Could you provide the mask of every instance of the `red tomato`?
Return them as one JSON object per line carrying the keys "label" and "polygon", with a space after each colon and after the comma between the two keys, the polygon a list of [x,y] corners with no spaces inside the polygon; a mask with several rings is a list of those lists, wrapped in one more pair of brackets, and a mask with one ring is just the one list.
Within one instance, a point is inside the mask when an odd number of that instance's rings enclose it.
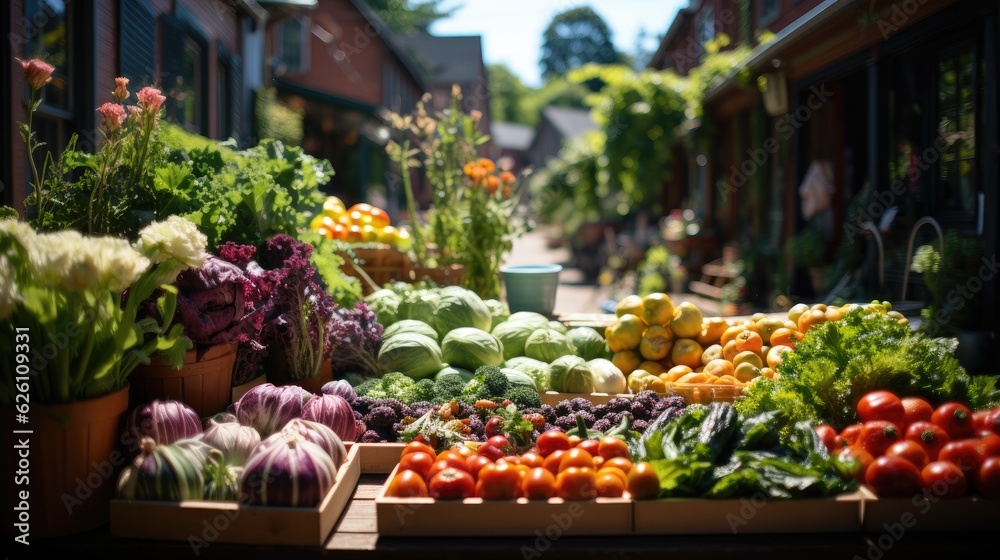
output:
{"label": "red tomato", "polygon": [[841,431],[838,437],[837,444],[838,447],[846,447],[854,445],[860,436],[863,425],[859,423],[847,426]]}
{"label": "red tomato", "polygon": [[428,487],[429,495],[435,499],[448,500],[460,500],[474,495],[475,491],[475,482],[470,474],[464,471],[453,468],[446,468],[433,476],[430,480]]}
{"label": "red tomato", "polygon": [[977,446],[980,452],[983,457],[1000,456],[1000,436],[990,431],[982,431],[977,433],[975,438],[977,442]]}
{"label": "red tomato", "polygon": [[547,457],[555,451],[560,450],[567,450],[571,448],[569,437],[564,432],[557,430],[549,430],[539,435],[536,441],[536,445],[539,454],[543,457]]}
{"label": "red tomato", "polygon": [[386,496],[391,497],[405,498],[412,497],[428,497],[428,489],[426,484],[420,474],[414,471],[405,470],[397,472],[386,490]]}
{"label": "red tomato", "polygon": [[857,405],[857,413],[863,424],[878,420],[891,422],[898,427],[902,426],[905,416],[905,410],[899,397],[888,391],[873,391],[863,396]]}
{"label": "red tomato", "polygon": [[896,456],[901,457],[911,462],[920,470],[930,462],[927,452],[921,445],[913,441],[904,439],[894,443],[885,451],[885,456]]}
{"label": "red tomato", "polygon": [[527,466],[532,469],[543,466],[543,457],[537,453],[533,452],[529,452],[524,454],[520,458],[520,464]]}
{"label": "red tomato", "polygon": [[539,467],[533,469],[525,476],[521,480],[520,487],[522,495],[530,500],[547,500],[555,495],[555,489],[556,479],[555,475],[547,469]]}
{"label": "red tomato", "polygon": [[428,480],[438,473],[447,468],[454,468],[465,471],[468,468],[465,460],[459,461],[452,457],[438,460],[431,466],[427,473],[426,478]]}
{"label": "red tomato", "polygon": [[483,443],[478,446],[477,452],[478,454],[486,457],[492,461],[495,461],[504,457],[505,455],[503,451],[494,446],[487,443]]}
{"label": "red tomato", "polygon": [[559,449],[546,456],[543,462],[543,467],[545,468],[554,474],[558,474],[560,465],[562,458],[568,451],[566,450]]}
{"label": "red tomato", "polygon": [[614,473],[610,472],[599,471],[596,476],[595,486],[598,496],[603,497],[622,497],[625,491],[626,483],[620,476]]}
{"label": "red tomato", "polygon": [[628,474],[627,481],[627,489],[632,499],[636,500],[651,499],[658,497],[660,490],[660,483],[659,478],[655,470],[649,462],[640,462],[634,466]]}
{"label": "red tomato", "polygon": [[514,453],[514,449],[507,438],[501,435],[497,435],[488,439],[487,444],[495,447],[504,453],[504,455],[510,455]]}
{"label": "red tomato", "polygon": [[816,425],[815,430],[826,447],[828,451],[832,453],[836,448],[838,435],[834,428],[827,424]]}
{"label": "red tomato", "polygon": [[924,490],[930,495],[945,498],[956,498],[964,496],[968,490],[968,485],[965,473],[954,464],[947,461],[936,461],[930,463],[923,468],[921,474]]}
{"label": "red tomato", "polygon": [[931,422],[940,427],[949,435],[952,440],[956,440],[971,437],[974,433],[974,428],[972,424],[972,413],[970,409],[961,403],[953,402],[947,402],[938,407],[934,412],[932,416]]}
{"label": "red tomato", "polygon": [[873,456],[869,452],[858,446],[851,446],[841,448],[837,451],[835,457],[841,464],[845,465],[854,478],[863,484],[865,480],[866,473],[868,468],[874,460]]}
{"label": "red tomato", "polygon": [[905,439],[919,443],[927,452],[928,456],[931,461],[937,460],[940,449],[951,440],[947,433],[939,427],[931,423],[918,421],[908,427],[905,434]]}
{"label": "red tomato", "polygon": [[990,499],[1000,499],[1000,457],[993,456],[985,459],[979,469],[975,482],[977,491],[983,496]]}
{"label": "red tomato", "polygon": [[586,439],[581,441],[573,447],[586,451],[591,455],[596,457],[599,453],[600,442],[597,440],[590,439]]}
{"label": "red tomato", "polygon": [[920,470],[910,462],[900,457],[892,456],[883,456],[876,459],[868,468],[865,479],[867,483],[879,497],[909,497],[920,491],[923,483]]}
{"label": "red tomato", "polygon": [[606,436],[599,441],[598,454],[606,460],[618,457],[628,458],[630,455],[628,448],[624,441],[616,437],[610,436]]}
{"label": "red tomato", "polygon": [[472,456],[476,455],[476,451],[467,445],[461,444],[453,446],[450,450],[466,459]]}
{"label": "red tomato", "polygon": [[579,468],[579,467],[572,466],[560,471],[556,478],[556,492],[558,496],[566,500],[589,500],[597,497],[596,478],[596,472],[590,467]]}
{"label": "red tomato", "polygon": [[972,417],[972,422],[975,433],[986,429],[986,420],[989,415],[991,411],[989,410],[979,410],[973,412]]}
{"label": "red tomato", "polygon": [[486,500],[508,500],[517,498],[520,492],[521,472],[513,465],[505,463],[487,465],[480,470],[476,488],[476,495]]}
{"label": "red tomato", "polygon": [[424,479],[429,479],[428,474],[432,466],[436,462],[434,456],[421,451],[404,455],[400,458],[399,467],[400,471],[410,470],[416,472],[421,475]]}
{"label": "red tomato", "polygon": [[886,420],[875,420],[864,423],[857,444],[870,453],[875,457],[883,455],[888,448],[893,443],[902,439],[902,434],[896,424]]}
{"label": "red tomato", "polygon": [[434,457],[437,455],[436,451],[430,446],[425,443],[417,441],[413,441],[408,443],[401,452],[401,456],[420,451],[427,453]]}
{"label": "red tomato", "polygon": [[563,471],[571,467],[588,468],[593,468],[593,456],[585,450],[578,447],[565,452],[561,459],[558,468],[559,472]]}
{"label": "red tomato", "polygon": [[905,412],[903,421],[905,425],[900,427],[904,428],[915,422],[920,421],[930,422],[934,409],[926,400],[918,397],[906,397],[901,400]]}
{"label": "red tomato", "polygon": [[478,478],[479,471],[485,466],[494,463],[490,459],[482,455],[475,455],[466,459],[467,471],[475,478]]}
{"label": "red tomato", "polygon": [[973,476],[968,473],[977,473],[984,459],[978,448],[976,440],[964,439],[950,442],[943,447],[938,456],[938,460],[951,462],[955,464],[967,474],[967,476]]}
{"label": "red tomato", "polygon": [[[976,430],[986,430],[994,433],[1000,435],[1000,408],[995,408],[991,410],[983,411],[987,414],[982,415],[980,420],[981,424]],[[979,414],[978,412],[974,414]]]}

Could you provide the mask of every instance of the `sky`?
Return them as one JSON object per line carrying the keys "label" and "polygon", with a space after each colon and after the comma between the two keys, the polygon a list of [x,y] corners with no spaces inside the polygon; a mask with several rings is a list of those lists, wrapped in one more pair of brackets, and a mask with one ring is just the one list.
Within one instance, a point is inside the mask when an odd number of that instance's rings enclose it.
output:
{"label": "sky", "polygon": [[643,29],[649,36],[648,42],[655,50],[656,38],[664,34],[680,8],[688,5],[688,0],[454,0],[443,3],[443,7],[458,7],[452,16],[435,22],[430,29],[433,34],[441,36],[460,35],[482,35],[484,45],[484,56],[487,64],[505,63],[526,85],[536,87],[541,84],[539,60],[543,32],[555,15],[576,7],[589,6],[603,18],[611,30],[614,43],[618,51],[633,54],[636,49],[636,40]]}

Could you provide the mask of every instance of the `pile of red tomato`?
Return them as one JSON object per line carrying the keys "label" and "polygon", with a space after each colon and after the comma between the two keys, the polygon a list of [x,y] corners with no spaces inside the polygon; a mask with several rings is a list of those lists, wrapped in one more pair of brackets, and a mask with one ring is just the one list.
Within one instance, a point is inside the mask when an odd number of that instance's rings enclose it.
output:
{"label": "pile of red tomato", "polygon": [[865,395],[855,408],[861,423],[846,426],[839,434],[828,424],[815,428],[830,452],[843,462],[853,467],[856,478],[882,497],[909,497],[922,492],[942,498],[957,498],[973,492],[987,498],[1000,499],[1000,408],[974,412],[960,402],[946,402],[935,408],[924,399],[913,397],[901,398],[889,391],[875,391]]}
{"label": "pile of red tomato", "polygon": [[404,448],[396,474],[389,483],[385,494],[389,497],[429,497],[441,500],[457,500],[474,497],[490,500],[510,500],[520,498],[531,500],[546,500],[553,497],[568,500],[590,500],[600,497],[622,497],[627,495],[636,499],[655,498],[660,492],[659,480],[651,465],[643,462],[633,466],[626,443],[612,435],[598,439],[579,439],[556,429],[541,434],[530,452],[517,455],[505,436],[494,436],[484,443],[456,446],[438,453],[423,442],[411,442]]}

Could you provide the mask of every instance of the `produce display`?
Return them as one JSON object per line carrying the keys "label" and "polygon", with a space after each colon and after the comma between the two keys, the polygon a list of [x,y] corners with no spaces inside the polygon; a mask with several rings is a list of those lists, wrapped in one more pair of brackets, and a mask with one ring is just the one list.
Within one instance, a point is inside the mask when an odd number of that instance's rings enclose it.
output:
{"label": "produce display", "polygon": [[899,397],[892,392],[881,390],[868,393],[859,400],[856,409],[860,422],[845,427],[839,433],[827,424],[817,426],[816,430],[828,449],[845,465],[857,480],[868,485],[878,496],[907,498],[922,492],[942,498],[958,498],[972,493],[989,498],[1000,498],[1000,407],[975,413],[963,403],[952,401],[942,403],[936,408],[921,397]]}
{"label": "produce display", "polygon": [[385,210],[366,203],[359,203],[347,208],[341,199],[335,196],[327,196],[323,203],[322,212],[311,220],[310,228],[328,239],[344,241],[351,243],[379,243],[393,246],[405,251],[410,247],[412,242],[408,229],[392,227],[389,215]]}

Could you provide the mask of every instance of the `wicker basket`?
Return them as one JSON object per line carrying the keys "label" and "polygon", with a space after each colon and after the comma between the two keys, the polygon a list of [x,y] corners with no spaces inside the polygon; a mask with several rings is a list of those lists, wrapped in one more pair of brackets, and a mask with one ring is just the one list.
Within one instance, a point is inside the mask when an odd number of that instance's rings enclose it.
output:
{"label": "wicker basket", "polygon": [[360,279],[364,295],[367,296],[391,281],[410,281],[412,264],[408,256],[404,253],[392,248],[356,248],[351,251],[354,256],[347,252],[341,252],[340,256],[344,259],[344,264],[340,267],[345,274]]}
{"label": "wicker basket", "polygon": [[455,286],[460,285],[464,276],[465,269],[464,265],[455,264],[445,267],[430,268],[420,267],[412,267],[410,274],[411,282],[415,283],[425,278],[427,278],[438,285],[447,286]]}

